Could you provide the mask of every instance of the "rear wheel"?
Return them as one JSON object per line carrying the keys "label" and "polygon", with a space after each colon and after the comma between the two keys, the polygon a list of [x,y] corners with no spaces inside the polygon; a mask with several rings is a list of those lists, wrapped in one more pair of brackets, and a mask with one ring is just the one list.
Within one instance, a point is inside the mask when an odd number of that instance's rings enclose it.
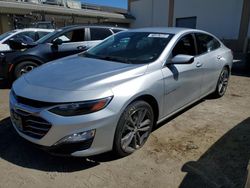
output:
{"label": "rear wheel", "polygon": [[228,85],[229,75],[230,75],[229,70],[227,67],[224,67],[220,74],[220,76],[218,80],[216,89],[214,93],[213,92],[213,96],[216,98],[219,98],[223,96],[225,93]]}
{"label": "rear wheel", "polygon": [[154,114],[151,106],[147,103],[143,101],[135,101],[127,107],[121,116],[117,126],[114,142],[114,146],[113,148],[116,154],[120,156],[126,156],[132,153],[142,147],[148,138],[151,132],[153,126],[154,118]]}
{"label": "rear wheel", "polygon": [[23,75],[24,74],[28,73],[29,72],[38,66],[38,64],[34,62],[30,61],[26,61],[19,63],[15,68],[14,73],[15,79],[16,79]]}

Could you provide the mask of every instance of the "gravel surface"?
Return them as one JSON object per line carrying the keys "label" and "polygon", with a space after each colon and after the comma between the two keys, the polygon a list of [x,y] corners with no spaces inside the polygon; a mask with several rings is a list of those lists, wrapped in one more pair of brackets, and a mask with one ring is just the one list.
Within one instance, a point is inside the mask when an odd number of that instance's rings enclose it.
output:
{"label": "gravel surface", "polygon": [[121,187],[155,187],[159,188],[192,187],[235,187],[239,188],[243,186],[246,180],[246,169],[248,165],[250,154],[250,77],[231,76],[230,84],[226,94],[223,98],[214,100],[208,99],[203,100],[171,119],[161,124],[151,135],[147,143],[143,148],[132,155],[118,160],[109,153],[94,157],[86,158],[63,158],[52,156],[31,145],[19,137],[15,132],[11,126],[8,109],[8,89],[0,89],[0,187],[6,188],[19,187],[27,188],[54,187]]}

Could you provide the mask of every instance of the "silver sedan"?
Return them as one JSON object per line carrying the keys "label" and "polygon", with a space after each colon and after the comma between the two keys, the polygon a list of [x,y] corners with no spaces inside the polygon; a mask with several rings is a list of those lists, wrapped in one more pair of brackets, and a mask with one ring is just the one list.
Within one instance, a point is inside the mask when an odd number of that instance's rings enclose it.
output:
{"label": "silver sedan", "polygon": [[84,53],[67,57],[44,65],[19,78],[13,85],[10,95],[10,107],[11,119],[14,127],[20,136],[46,149],[50,152],[61,155],[82,156],[95,155],[112,150],[122,157],[132,153],[143,146],[150,134],[153,127],[164,120],[195,102],[210,94],[216,97],[223,97],[227,87],[233,58],[231,50],[224,46],[218,38],[204,31],[178,28],[145,28],[125,31],[110,37],[100,44]]}

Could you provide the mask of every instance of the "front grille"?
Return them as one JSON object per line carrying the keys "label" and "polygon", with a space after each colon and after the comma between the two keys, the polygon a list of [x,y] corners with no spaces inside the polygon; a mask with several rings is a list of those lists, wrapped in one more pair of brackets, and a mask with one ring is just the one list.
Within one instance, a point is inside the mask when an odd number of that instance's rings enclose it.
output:
{"label": "front grille", "polygon": [[13,112],[11,113],[16,113],[21,119],[21,129],[19,125],[19,128],[18,128],[20,132],[33,138],[40,139],[46,135],[52,126],[49,122],[40,117],[32,115],[33,114],[27,114],[27,112],[22,112],[21,114],[19,109],[17,112]]}

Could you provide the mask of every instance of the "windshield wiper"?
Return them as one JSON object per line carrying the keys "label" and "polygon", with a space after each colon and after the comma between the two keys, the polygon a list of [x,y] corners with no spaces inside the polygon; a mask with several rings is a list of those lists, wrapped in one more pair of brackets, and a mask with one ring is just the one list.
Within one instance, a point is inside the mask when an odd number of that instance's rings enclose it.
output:
{"label": "windshield wiper", "polygon": [[132,64],[133,62],[127,58],[114,56],[100,56],[93,54],[87,53],[89,52],[83,52],[85,53],[81,54],[82,56],[92,58],[106,60],[111,61],[115,61],[123,63]]}
{"label": "windshield wiper", "polygon": [[85,52],[79,55],[81,55],[82,56],[92,58],[100,59],[101,57],[93,54],[87,53],[89,52]]}
{"label": "windshield wiper", "polygon": [[104,60],[116,61],[119,62],[123,63],[132,64],[133,63],[130,59],[122,57],[112,56],[101,56],[100,58]]}

